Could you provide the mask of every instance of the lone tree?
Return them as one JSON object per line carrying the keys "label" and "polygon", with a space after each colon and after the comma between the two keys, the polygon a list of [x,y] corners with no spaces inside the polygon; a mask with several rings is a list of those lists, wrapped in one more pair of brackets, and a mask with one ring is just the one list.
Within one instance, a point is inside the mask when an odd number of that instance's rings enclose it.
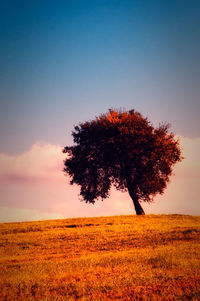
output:
{"label": "lone tree", "polygon": [[107,198],[112,184],[119,190],[128,192],[133,201],[137,216],[144,213],[139,201],[152,202],[154,196],[158,193],[162,194],[172,172],[172,168],[175,163],[182,160],[179,142],[172,133],[168,133],[169,124],[160,124],[158,128],[153,127],[151,123],[139,113],[133,110],[127,111],[123,111],[109,110],[109,112],[101,115],[93,120],[82,123],[74,127],[72,134],[75,146],[66,146],[62,151],[68,155],[64,162],[64,170],[65,174],[69,174],[71,178],[70,185],[75,183],[81,186],[80,194],[86,203],[95,203],[95,200],[99,198],[103,199]]}

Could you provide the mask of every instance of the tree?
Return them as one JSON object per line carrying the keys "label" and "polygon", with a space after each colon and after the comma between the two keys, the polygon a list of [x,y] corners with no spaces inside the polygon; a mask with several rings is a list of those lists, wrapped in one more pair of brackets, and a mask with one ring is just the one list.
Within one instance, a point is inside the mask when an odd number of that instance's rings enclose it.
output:
{"label": "tree", "polygon": [[72,134],[75,146],[66,146],[62,151],[68,155],[64,162],[64,172],[71,177],[70,185],[75,183],[81,186],[80,194],[86,203],[94,203],[97,198],[106,199],[108,196],[112,184],[120,191],[128,191],[133,201],[137,215],[145,214],[139,201],[152,202],[154,196],[158,193],[162,194],[167,184],[172,173],[172,168],[175,163],[182,160],[178,138],[177,141],[173,133],[168,133],[169,124],[161,124],[156,128],[145,118],[139,113],[134,110],[127,111],[115,110],[109,110],[107,114],[102,114],[93,120],[82,123],[74,127]]}

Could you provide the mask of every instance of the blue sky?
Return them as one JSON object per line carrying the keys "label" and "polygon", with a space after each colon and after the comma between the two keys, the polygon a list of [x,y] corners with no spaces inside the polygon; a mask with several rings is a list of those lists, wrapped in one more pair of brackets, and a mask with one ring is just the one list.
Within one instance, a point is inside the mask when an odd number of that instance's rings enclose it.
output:
{"label": "blue sky", "polygon": [[194,137],[199,137],[199,91],[200,65],[199,61],[200,45],[200,1],[141,1],[97,0],[89,1],[6,1],[1,4],[1,32],[0,36],[1,50],[0,62],[1,66],[0,92],[1,108],[0,118],[1,138],[0,151],[12,154],[19,153],[25,150],[36,141],[43,141],[63,145],[71,143],[71,131],[74,124],[91,118],[106,111],[111,107],[135,108],[149,118],[153,123],[157,124],[161,121],[171,122],[173,131],[183,136]]}
{"label": "blue sky", "polygon": [[156,125],[163,121],[171,123],[173,132],[181,137],[181,145],[185,159],[175,167],[175,174],[163,196],[157,196],[153,205],[143,204],[146,213],[179,213],[200,215],[199,196],[200,168],[199,154],[200,150],[200,129],[199,122],[200,100],[200,0],[194,0],[134,0],[100,0],[32,1],[8,0],[1,1],[0,18],[0,148],[0,222],[85,216],[92,216],[134,213],[133,205],[127,193],[122,193],[112,190],[110,198],[93,206],[79,201],[79,187],[69,185],[69,179],[63,176],[63,160],[62,147],[73,143],[71,135],[74,125],[92,118],[112,108],[136,109]]}

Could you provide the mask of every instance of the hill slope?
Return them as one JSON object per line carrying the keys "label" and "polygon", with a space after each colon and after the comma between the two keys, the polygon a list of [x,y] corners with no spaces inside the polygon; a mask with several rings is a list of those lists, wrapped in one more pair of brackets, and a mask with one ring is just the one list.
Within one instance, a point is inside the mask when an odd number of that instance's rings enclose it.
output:
{"label": "hill slope", "polygon": [[78,298],[82,300],[110,300],[114,299],[133,300],[200,300],[200,217],[177,215],[148,215],[144,216],[123,216],[92,218],[83,218],[21,223],[0,224],[0,300],[74,300]]}

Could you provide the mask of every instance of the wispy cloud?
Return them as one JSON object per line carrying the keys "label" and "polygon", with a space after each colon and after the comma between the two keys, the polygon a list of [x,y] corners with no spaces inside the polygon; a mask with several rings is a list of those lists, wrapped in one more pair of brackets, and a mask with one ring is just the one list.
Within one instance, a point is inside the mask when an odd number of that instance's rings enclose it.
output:
{"label": "wispy cloud", "polygon": [[[110,198],[103,201],[99,201],[94,205],[86,204],[79,201],[79,187],[69,185],[69,179],[65,177],[62,171],[63,167],[63,161],[66,155],[62,153],[62,148],[56,145],[35,143],[27,152],[22,154],[13,156],[1,153],[0,156],[0,206],[4,208],[0,217],[0,221],[13,220],[17,220],[38,219],[43,219],[54,217],[54,215],[59,216],[71,217],[80,216],[91,216],[121,214],[130,214],[135,212],[130,198],[127,193],[122,193],[112,189]],[[174,168],[175,176],[172,176],[171,181],[164,195],[155,197],[155,203],[150,205],[143,203],[146,213],[175,213],[200,214],[200,200],[199,193],[200,171],[200,162],[199,158],[200,148],[200,138],[194,139],[181,137],[181,143],[185,159]],[[39,212],[37,216],[36,211]]]}
{"label": "wispy cloud", "polygon": [[54,213],[41,212],[38,210],[32,210],[24,208],[25,209],[2,207],[0,207],[0,221],[10,222],[27,221],[33,221],[42,220],[55,219],[63,218],[65,217],[60,214]]}
{"label": "wispy cloud", "polygon": [[25,182],[23,183],[31,182],[33,183],[43,181],[59,181],[63,176],[62,171],[63,167],[62,164],[64,157],[62,153],[62,148],[56,145],[36,143],[26,152],[22,154],[13,156],[2,153],[0,153],[0,167],[1,165],[0,174],[0,181],[9,182]]}

